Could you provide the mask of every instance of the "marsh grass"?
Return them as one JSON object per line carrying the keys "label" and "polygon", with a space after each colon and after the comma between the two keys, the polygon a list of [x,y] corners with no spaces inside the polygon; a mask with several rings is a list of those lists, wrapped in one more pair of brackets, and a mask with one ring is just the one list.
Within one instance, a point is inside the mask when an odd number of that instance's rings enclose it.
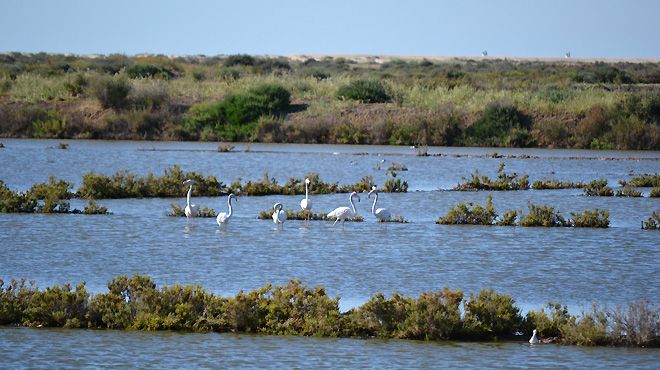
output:
{"label": "marsh grass", "polygon": [[137,274],[131,277],[124,275],[113,278],[108,284],[107,292],[95,295],[90,294],[83,283],[73,287],[69,284],[51,286],[42,290],[32,281],[20,280],[0,281],[0,325],[77,328],[187,331],[192,332],[220,332],[337,337],[431,340],[479,340],[510,339],[526,341],[535,327],[543,340],[547,338],[563,344],[656,347],[660,344],[658,333],[660,310],[647,301],[635,301],[626,306],[610,310],[595,307],[589,312],[575,316],[570,314],[567,307],[557,303],[549,303],[546,309],[531,311],[524,317],[511,296],[484,289],[464,300],[463,291],[446,289],[421,293],[418,297],[406,297],[396,292],[389,297],[377,292],[364,304],[343,313],[339,311],[339,297],[330,297],[322,286],[310,287],[297,280],[291,280],[285,285],[274,286],[270,284],[248,292],[241,291],[234,296],[218,296],[197,285],[176,285],[157,287],[151,277]]}
{"label": "marsh grass", "polygon": [[642,221],[641,226],[642,230],[660,230],[660,211],[654,211],[650,217],[645,221]]}
{"label": "marsh grass", "polygon": [[607,180],[603,179],[598,180],[594,180],[588,183],[583,189],[584,195],[589,196],[613,196],[614,192],[612,188],[607,185]]}
{"label": "marsh grass", "polygon": [[537,190],[551,190],[562,189],[583,188],[587,185],[581,181],[575,182],[569,181],[565,181],[553,179],[543,179],[541,180],[537,180],[532,183],[531,188]]}

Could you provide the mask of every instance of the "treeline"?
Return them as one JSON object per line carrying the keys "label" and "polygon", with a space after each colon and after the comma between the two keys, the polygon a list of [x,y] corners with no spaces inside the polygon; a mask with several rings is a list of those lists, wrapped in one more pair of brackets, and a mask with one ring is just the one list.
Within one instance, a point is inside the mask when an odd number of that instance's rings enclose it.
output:
{"label": "treeline", "polygon": [[602,310],[594,307],[592,311],[578,316],[569,314],[567,307],[551,303],[545,308],[522,315],[513,298],[490,290],[483,290],[466,298],[461,290],[444,290],[422,293],[417,299],[394,293],[390,298],[378,292],[366,303],[345,313],[339,312],[339,297],[331,298],[322,287],[309,287],[294,279],[284,286],[267,285],[262,288],[228,297],[217,296],[199,286],[164,286],[159,289],[150,277],[142,275],[120,275],[108,283],[108,292],[92,296],[82,283],[73,288],[68,284],[39,289],[32,283],[13,280],[7,285],[0,279],[0,325],[17,325],[39,327],[194,331],[199,332],[224,332],[337,337],[390,338],[425,340],[482,340],[505,339],[528,338],[534,328],[543,339],[565,344],[659,346],[660,310],[645,301],[632,302],[626,309]]}
{"label": "treeline", "polygon": [[494,59],[437,61],[373,60],[358,62],[343,57],[300,60],[239,55],[215,57],[184,57],[108,55],[96,57],[10,53],[0,55],[0,136],[8,137],[232,141],[422,145],[485,146],[614,149],[660,149],[660,63],[535,62]]}

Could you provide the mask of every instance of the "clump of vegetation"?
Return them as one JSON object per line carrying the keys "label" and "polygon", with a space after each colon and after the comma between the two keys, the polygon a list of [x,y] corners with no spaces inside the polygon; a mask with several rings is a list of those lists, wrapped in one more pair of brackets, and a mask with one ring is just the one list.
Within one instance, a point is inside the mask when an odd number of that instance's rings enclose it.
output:
{"label": "clump of vegetation", "polygon": [[520,313],[520,309],[515,306],[515,302],[512,297],[503,294],[499,294],[491,290],[481,290],[479,294],[475,296],[471,294],[469,300],[465,304],[465,314],[463,330],[468,337],[481,338],[485,336],[491,338],[498,338],[509,337],[520,330],[523,324],[523,319]]}
{"label": "clump of vegetation", "polygon": [[72,184],[63,180],[57,180],[52,175],[47,183],[42,183],[34,184],[27,192],[15,192],[10,189],[0,180],[0,212],[9,213],[72,213],[95,214],[108,214],[107,208],[99,206],[91,199],[83,211],[76,209],[71,209],[69,200],[75,196],[70,190],[74,187]]}
{"label": "clump of vegetation", "polygon": [[497,179],[492,180],[487,176],[480,176],[477,171],[471,175],[471,179],[468,180],[463,177],[464,182],[457,185],[452,190],[466,191],[485,190],[494,190],[498,191],[509,190],[525,190],[529,188],[529,176],[526,174],[519,178],[517,173],[505,173],[504,170],[505,165],[503,161],[498,168],[498,175]]}
{"label": "clump of vegetation", "polygon": [[613,196],[614,192],[612,188],[607,185],[607,180],[603,179],[598,180],[594,180],[588,183],[583,189],[584,194],[588,196]]}
{"label": "clump of vegetation", "polygon": [[542,180],[537,180],[532,183],[531,188],[537,190],[544,190],[549,189],[553,190],[560,189],[583,188],[587,185],[580,181],[576,182],[568,181],[563,181],[552,179],[544,179]]}
{"label": "clump of vegetation", "polygon": [[490,103],[486,108],[481,115],[471,126],[467,128],[465,141],[471,143],[475,146],[486,146],[490,147],[499,146],[528,147],[532,142],[532,138],[529,130],[531,127],[531,119],[525,114],[512,105],[508,104]]}
{"label": "clump of vegetation", "polygon": [[446,225],[455,224],[459,225],[463,224],[476,225],[493,225],[497,217],[497,214],[492,203],[492,196],[488,195],[485,208],[479,205],[460,203],[451,209],[447,214],[436,221],[437,224],[442,224]]}
{"label": "clump of vegetation", "polygon": [[338,98],[356,100],[365,103],[385,103],[391,101],[391,97],[387,87],[384,83],[378,80],[370,80],[358,79],[360,80],[355,80],[346,85],[340,87],[336,94]]}
{"label": "clump of vegetation", "polygon": [[641,228],[645,230],[659,230],[660,228],[660,212],[656,211],[654,211],[652,215],[649,217],[647,221],[642,221],[642,225]]}
{"label": "clump of vegetation", "polygon": [[184,173],[180,167],[175,165],[165,170],[163,176],[157,177],[151,173],[143,177],[137,175],[126,170],[122,170],[110,176],[90,173],[83,175],[83,181],[81,186],[77,191],[77,196],[98,199],[109,199],[155,197],[180,197],[186,194],[181,183],[187,179],[192,179],[196,182],[192,193],[197,196],[217,196],[222,194],[223,185],[213,176],[205,177],[195,172]]}
{"label": "clump of vegetation", "polygon": [[660,187],[660,174],[656,173],[654,174],[641,174],[632,178],[628,181],[620,180],[621,185],[624,186],[627,184],[634,187]]}
{"label": "clump of vegetation", "polygon": [[624,185],[622,189],[617,189],[616,193],[616,196],[631,197],[642,197],[642,192],[633,187],[629,185]]}
{"label": "clump of vegetation", "polygon": [[[308,219],[312,221],[323,221],[334,220],[327,217],[328,212],[324,212],[316,213],[309,211],[305,210],[295,211],[291,209],[284,209],[287,216],[287,220],[306,220]],[[258,214],[257,218],[263,220],[271,220],[272,218],[273,210],[263,210]],[[364,221],[364,217],[358,214],[351,218],[346,221],[362,222]]]}
{"label": "clump of vegetation", "polygon": [[218,144],[217,151],[220,152],[230,152],[234,149],[234,145],[232,145],[227,143],[223,143],[219,145]]}
{"label": "clump of vegetation", "polygon": [[528,212],[520,221],[520,226],[531,227],[556,227],[571,226],[570,220],[567,220],[557,212],[555,211],[553,207],[528,204]]}
{"label": "clump of vegetation", "polygon": [[399,178],[387,178],[382,187],[378,191],[387,192],[407,192],[408,188],[408,182]]}
{"label": "clump of vegetation", "polygon": [[650,192],[649,197],[653,198],[658,197],[660,197],[660,187],[653,187]]}
{"label": "clump of vegetation", "polygon": [[530,311],[524,319],[511,296],[484,289],[464,302],[463,291],[442,290],[422,293],[416,299],[395,293],[389,298],[378,292],[366,303],[345,313],[339,313],[339,298],[330,298],[323,287],[308,287],[296,279],[283,286],[268,285],[246,293],[242,291],[232,297],[217,296],[198,285],[177,285],[158,287],[149,276],[137,275],[130,277],[122,274],[108,282],[108,292],[92,296],[87,292],[83,283],[73,288],[68,284],[39,289],[34,282],[11,280],[7,285],[0,279],[0,325],[20,325],[24,326],[111,329],[207,331],[222,332],[339,337],[370,337],[433,340],[516,338],[522,333],[525,341],[535,327],[542,338],[553,338],[559,343],[585,345],[626,345],[652,347],[660,345],[657,328],[660,324],[659,310],[646,301],[635,301],[627,307],[609,311],[595,308],[591,312],[577,316],[570,315],[566,306],[549,302],[548,310]]}
{"label": "clump of vegetation", "polygon": [[586,210],[581,213],[575,213],[571,212],[571,218],[569,222],[575,227],[607,228],[609,227],[609,212],[606,210],[599,210],[597,207],[593,210]]}
{"label": "clump of vegetation", "polygon": [[69,145],[68,143],[59,143],[57,147],[58,149],[62,149],[64,150],[68,149]]}
{"label": "clump of vegetation", "polygon": [[128,98],[132,88],[131,84],[125,77],[119,76],[105,76],[98,78],[92,82],[92,91],[94,95],[98,100],[102,107],[107,109],[111,108],[115,110],[119,110],[128,107]]}
{"label": "clump of vegetation", "polygon": [[[174,217],[185,217],[185,213],[183,208],[176,204],[172,203],[170,205],[170,209],[167,214],[167,216]],[[214,209],[206,207],[202,207],[198,209],[197,217],[204,218],[212,218],[217,216],[217,215]]]}

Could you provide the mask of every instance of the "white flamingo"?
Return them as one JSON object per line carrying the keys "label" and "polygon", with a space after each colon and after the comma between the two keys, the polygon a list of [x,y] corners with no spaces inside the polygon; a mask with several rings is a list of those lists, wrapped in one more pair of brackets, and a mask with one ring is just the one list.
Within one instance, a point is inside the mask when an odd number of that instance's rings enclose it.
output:
{"label": "white flamingo", "polygon": [[307,211],[306,220],[306,224],[309,222],[310,214],[312,207],[312,203],[310,199],[309,198],[309,192],[308,187],[310,183],[311,182],[309,178],[305,178],[305,198],[300,201],[300,206],[303,211]]}
{"label": "white flamingo", "polygon": [[183,181],[183,186],[189,186],[186,199],[187,203],[187,204],[184,210],[184,213],[187,219],[187,223],[190,218],[192,218],[197,217],[198,213],[198,206],[190,202],[193,185],[195,184],[194,180],[190,179],[186,179],[188,180]]}
{"label": "white flamingo", "polygon": [[539,344],[541,342],[537,336],[537,331],[535,328],[533,331],[533,336],[529,339],[529,343],[532,344]]}
{"label": "white flamingo", "polygon": [[216,218],[216,220],[219,226],[223,227],[224,226],[225,227],[229,220],[232,216],[233,212],[232,208],[232,204],[231,202],[235,197],[233,193],[229,194],[229,195],[227,199],[228,207],[228,213],[223,212],[218,214]]}
{"label": "white flamingo", "polygon": [[372,213],[379,221],[384,222],[388,221],[391,219],[391,215],[390,211],[385,208],[376,208],[378,199],[378,193],[375,186],[374,186],[370,192],[368,194],[369,199],[372,193],[375,193],[375,197],[372,205],[372,209],[371,211]]}
{"label": "white flamingo", "polygon": [[333,225],[334,227],[338,221],[342,220],[342,228],[346,220],[354,217],[357,213],[353,200],[353,197],[357,197],[358,202],[360,201],[360,197],[356,192],[352,192],[349,197],[349,201],[352,208],[346,207],[339,207],[334,210],[327,215],[328,218],[334,218],[336,219]]}
{"label": "white flamingo", "polygon": [[283,225],[287,218],[286,212],[282,210],[284,209],[282,204],[278,202],[273,205],[274,212],[272,215],[273,222],[278,225],[278,227],[281,225],[283,229]]}

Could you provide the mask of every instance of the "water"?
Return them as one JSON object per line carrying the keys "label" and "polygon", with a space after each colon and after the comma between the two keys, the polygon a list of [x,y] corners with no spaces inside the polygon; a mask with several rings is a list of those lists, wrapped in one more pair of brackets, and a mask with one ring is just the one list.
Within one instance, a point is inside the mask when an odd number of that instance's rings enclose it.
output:
{"label": "water", "polygon": [[[58,283],[86,281],[90,292],[104,292],[108,280],[120,274],[149,274],[159,284],[201,284],[205,289],[225,295],[261,287],[266,283],[283,284],[295,277],[310,285],[323,285],[331,295],[341,296],[341,310],[361,304],[377,291],[402,293],[409,296],[446,287],[471,293],[487,287],[512,295],[525,311],[543,306],[549,300],[561,302],[577,313],[595,303],[612,307],[642,298],[660,306],[660,233],[640,230],[640,222],[660,208],[659,199],[584,197],[580,190],[493,192],[493,203],[500,213],[509,208],[526,211],[528,203],[553,206],[563,214],[596,207],[610,211],[611,229],[596,229],[453,226],[434,225],[434,221],[460,201],[484,203],[488,193],[445,191],[476,170],[493,177],[500,162],[506,162],[506,172],[529,173],[531,181],[541,178],[582,181],[606,177],[612,186],[634,174],[660,172],[660,152],[640,152],[497,149],[498,154],[523,154],[542,157],[529,159],[488,158],[494,149],[462,148],[429,148],[429,153],[468,154],[462,157],[417,157],[413,148],[401,147],[328,146],[308,145],[264,145],[238,146],[235,153],[216,153],[214,143],[170,143],[69,141],[69,150],[55,149],[59,141],[2,139],[6,147],[0,150],[0,178],[13,189],[23,190],[54,175],[79,185],[84,172],[111,174],[125,168],[140,174],[161,172],[175,163],[184,169],[218,177],[223,182],[261,178],[265,172],[283,182],[290,176],[301,177],[308,172],[319,172],[323,180],[350,184],[369,174],[380,184],[386,178],[385,169],[394,161],[409,168],[398,175],[410,183],[409,194],[382,194],[378,203],[412,222],[408,224],[376,224],[369,213],[370,203],[365,194],[356,206],[367,222],[334,227],[328,222],[312,222],[308,228],[298,221],[288,221],[279,232],[272,222],[256,220],[257,213],[281,201],[285,207],[297,209],[301,196],[240,197],[227,231],[219,231],[214,219],[198,219],[188,226],[183,218],[165,217],[171,203],[185,204],[184,191],[178,199],[136,199],[99,201],[113,212],[113,216],[0,214],[0,279],[27,277],[43,287]],[[85,342],[86,353],[109,357],[113,351],[104,347],[107,341],[119,352],[124,348],[155,347],[163,350],[162,364],[176,365],[187,352],[200,354],[198,366],[212,366],[219,356],[235,360],[230,366],[287,366],[321,364],[330,367],[377,366],[397,363],[399,367],[428,365],[481,357],[490,361],[475,364],[478,368],[501,362],[508,367],[538,367],[537,361],[568,367],[590,361],[596,366],[645,366],[648,355],[658,360],[658,351],[639,352],[617,349],[585,349],[551,346],[536,350],[513,344],[438,344],[392,341],[323,340],[306,338],[163,334],[85,331],[45,331],[3,328],[0,336],[11,337],[15,346],[42,347],[38,343],[67,343],[62,352]],[[314,212],[327,211],[348,204],[347,194],[312,196]],[[225,212],[226,198],[200,197],[193,202]],[[95,366],[89,358],[84,362],[64,366]],[[295,362],[264,362],[269,356]],[[145,366],[156,360],[143,353]],[[39,366],[38,358],[25,366]],[[80,207],[84,204],[74,200],[71,205]]]}

